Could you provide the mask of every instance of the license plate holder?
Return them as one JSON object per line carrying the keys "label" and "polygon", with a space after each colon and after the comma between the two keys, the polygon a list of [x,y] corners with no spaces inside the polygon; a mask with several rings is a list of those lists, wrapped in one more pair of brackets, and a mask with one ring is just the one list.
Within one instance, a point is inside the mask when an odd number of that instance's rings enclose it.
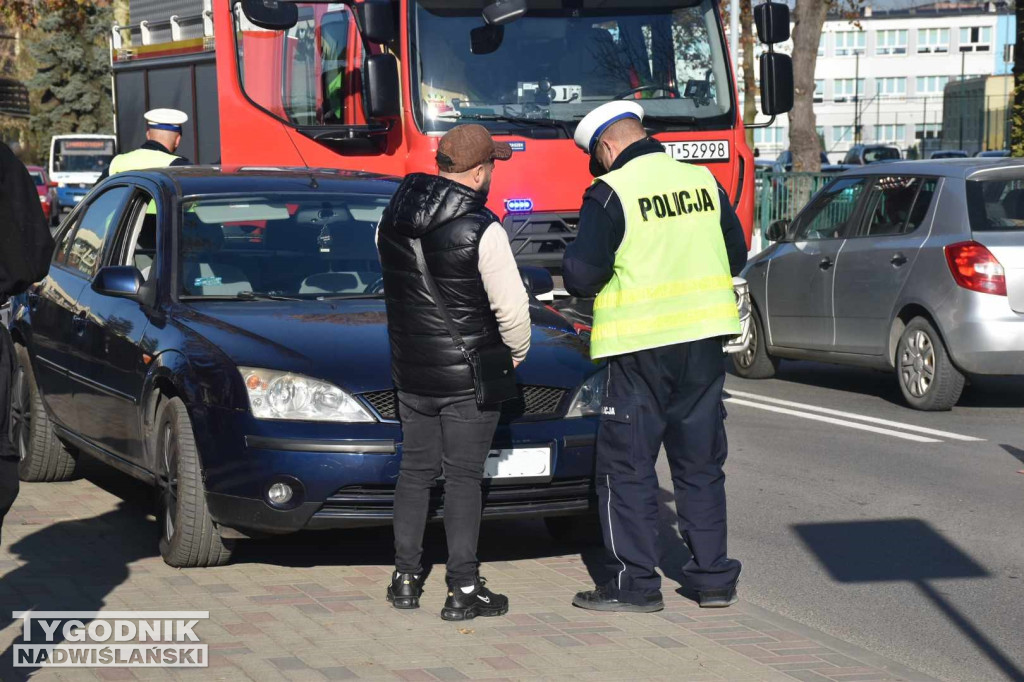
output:
{"label": "license plate holder", "polygon": [[497,484],[506,483],[512,484],[525,482],[546,481],[551,479],[552,459],[550,446],[526,446],[522,447],[503,448],[491,450],[485,463],[484,478]]}

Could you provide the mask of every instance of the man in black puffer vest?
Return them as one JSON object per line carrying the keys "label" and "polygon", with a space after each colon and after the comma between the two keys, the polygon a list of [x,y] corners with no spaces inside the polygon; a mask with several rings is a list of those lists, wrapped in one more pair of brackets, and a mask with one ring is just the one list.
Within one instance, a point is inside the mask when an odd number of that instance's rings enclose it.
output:
{"label": "man in black puffer vest", "polygon": [[441,614],[448,621],[507,613],[508,598],[490,591],[478,575],[477,546],[481,516],[481,486],[484,468],[499,417],[499,406],[477,406],[472,372],[462,352],[456,346],[418,266],[413,244],[419,239],[431,275],[468,350],[504,342],[518,366],[529,350],[531,330],[527,296],[505,232],[494,214],[485,207],[495,160],[508,160],[512,152],[507,144],[494,142],[486,128],[466,124],[450,130],[440,141],[437,156],[439,175],[411,174],[402,182],[381,220],[378,237],[386,300],[394,382],[398,393],[403,435],[402,461],[393,504],[397,567],[386,595],[396,608],[418,608],[423,583],[422,546],[431,489],[443,472],[445,481],[444,519],[449,555],[447,566],[448,597]]}

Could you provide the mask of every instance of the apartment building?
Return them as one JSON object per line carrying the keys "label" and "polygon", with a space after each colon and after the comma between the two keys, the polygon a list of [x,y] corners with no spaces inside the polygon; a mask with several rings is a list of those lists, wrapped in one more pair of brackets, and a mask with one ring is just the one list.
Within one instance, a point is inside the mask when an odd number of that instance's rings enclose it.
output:
{"label": "apartment building", "polygon": [[[856,21],[838,17],[827,20],[818,49],[814,97],[818,130],[830,159],[838,163],[855,142],[893,144],[912,157],[950,146],[951,137],[943,138],[944,95],[948,83],[1008,73],[1012,70],[1012,48],[1015,41],[1015,16],[1005,3],[941,2],[908,10],[872,11],[869,6]],[[780,117],[772,127],[753,132],[762,158],[773,158],[788,147],[788,117]],[[1004,105],[992,101],[989,105],[993,110]]]}

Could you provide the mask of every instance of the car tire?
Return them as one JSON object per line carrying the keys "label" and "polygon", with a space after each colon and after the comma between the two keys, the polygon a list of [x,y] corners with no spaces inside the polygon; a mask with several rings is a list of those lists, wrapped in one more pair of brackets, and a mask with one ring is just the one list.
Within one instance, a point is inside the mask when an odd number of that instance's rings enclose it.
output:
{"label": "car tire", "polygon": [[181,568],[225,565],[231,558],[232,543],[222,539],[211,517],[206,500],[206,493],[191,421],[184,404],[179,398],[170,398],[161,405],[156,422],[155,445],[162,471],[159,483],[160,506],[158,520],[161,536],[159,546],[162,557],[168,565]]}
{"label": "car tire", "polygon": [[751,315],[751,336],[749,348],[742,353],[736,353],[731,356],[735,373],[742,378],[751,379],[768,379],[774,377],[779,367],[779,360],[768,353],[764,328],[757,306],[752,306]]}
{"label": "car tire", "polygon": [[16,345],[16,362],[11,394],[10,423],[12,444],[21,458],[18,467],[19,480],[27,482],[50,482],[74,480],[79,477],[78,461],[74,453],[61,442],[54,431],[53,425],[47,413],[34,379],[27,350],[23,345]]}
{"label": "car tire", "polygon": [[949,411],[958,401],[965,384],[965,377],[953,364],[941,338],[930,322],[921,316],[911,320],[901,336],[896,355],[896,372],[901,391],[907,403],[915,409],[926,411]]}
{"label": "car tire", "polygon": [[550,535],[560,544],[579,546],[598,546],[603,544],[603,538],[599,515],[594,511],[583,515],[546,517],[544,521]]}

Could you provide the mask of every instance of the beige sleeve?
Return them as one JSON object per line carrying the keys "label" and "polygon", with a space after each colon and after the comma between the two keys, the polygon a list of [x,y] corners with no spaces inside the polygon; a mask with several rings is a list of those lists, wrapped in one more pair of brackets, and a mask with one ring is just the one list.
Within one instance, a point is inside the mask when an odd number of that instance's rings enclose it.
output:
{"label": "beige sleeve", "polygon": [[521,363],[528,353],[531,337],[531,326],[528,295],[524,286],[505,231],[498,223],[493,223],[484,232],[479,245],[479,271],[493,311],[496,317],[503,342],[510,348],[514,360]]}

